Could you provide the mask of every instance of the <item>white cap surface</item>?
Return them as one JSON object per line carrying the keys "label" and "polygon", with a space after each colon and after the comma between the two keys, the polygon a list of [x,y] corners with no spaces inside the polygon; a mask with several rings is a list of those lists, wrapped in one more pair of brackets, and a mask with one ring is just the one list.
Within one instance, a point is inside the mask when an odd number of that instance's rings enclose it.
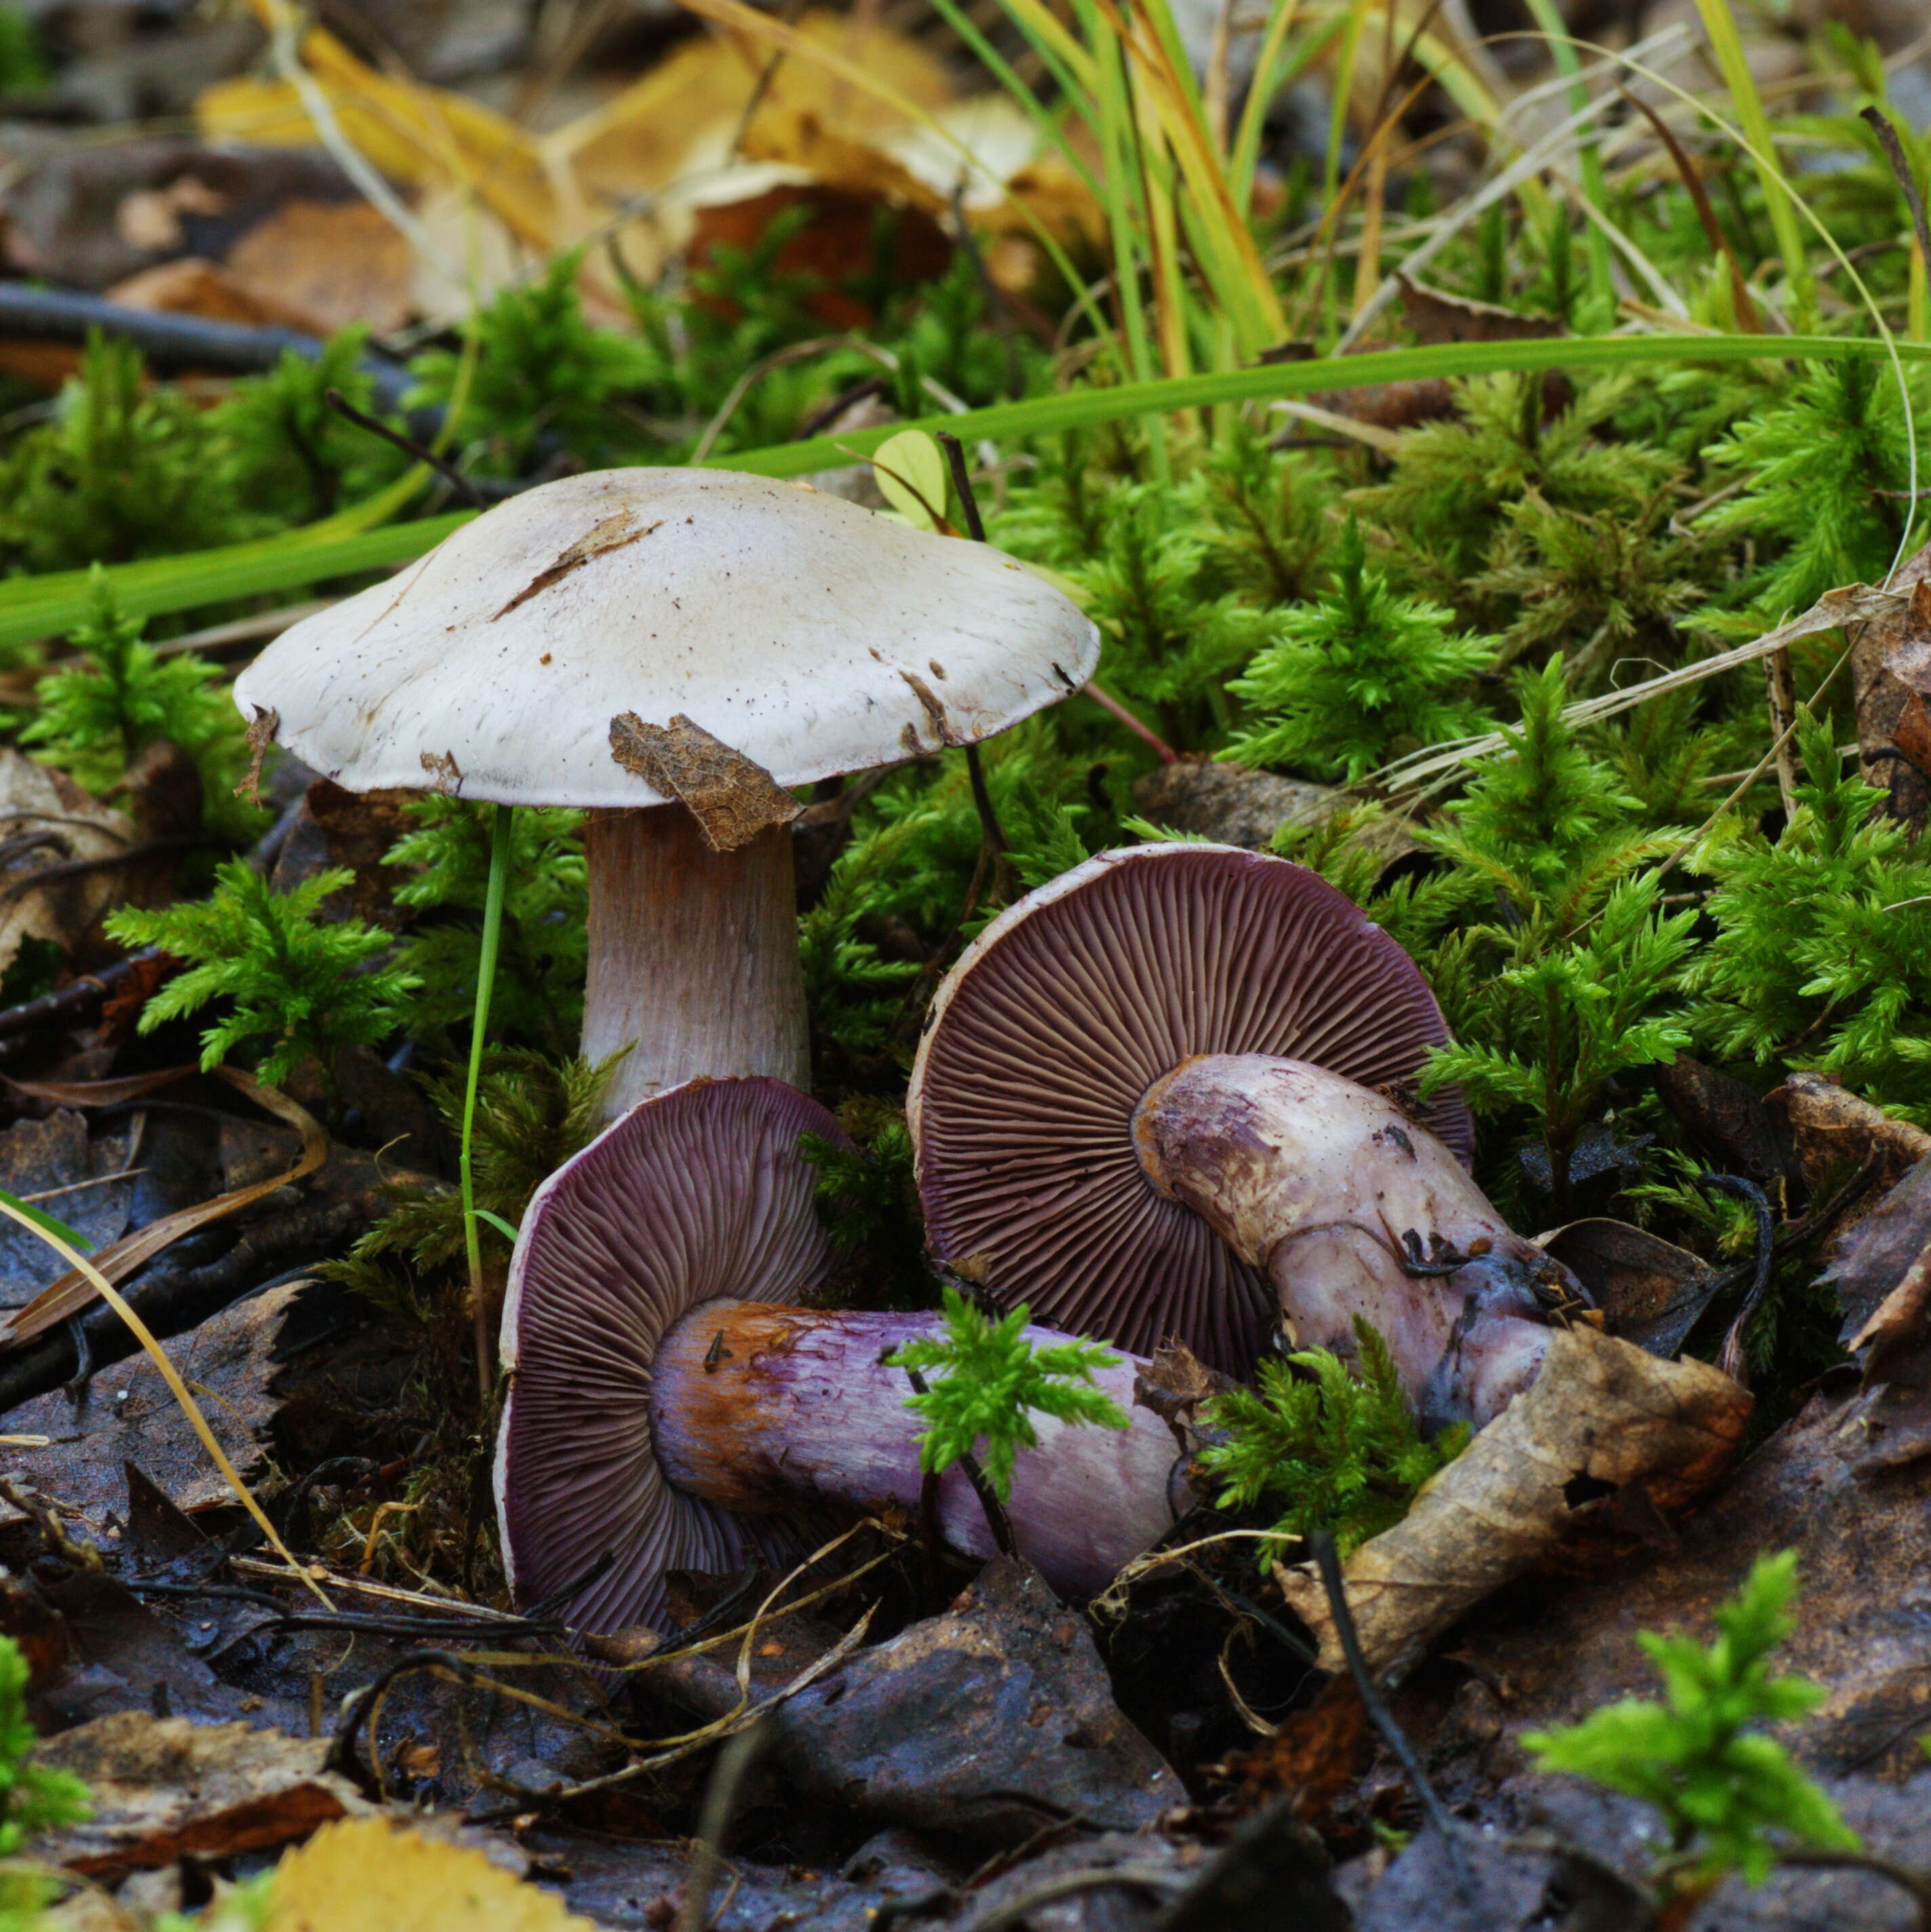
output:
{"label": "white cap surface", "polygon": [[457,531],[415,565],[285,632],[236,681],[235,700],[246,716],[276,713],[274,742],[351,790],[433,786],[498,802],[607,808],[658,804],[664,796],[611,756],[610,721],[625,712],[661,727],[681,714],[790,787],[985,738],[1067,694],[1092,675],[1098,634],[1075,605],[1036,575],[991,547],[918,532],[838,499],[772,479],[703,469],[631,468],[567,478],[506,501]]}

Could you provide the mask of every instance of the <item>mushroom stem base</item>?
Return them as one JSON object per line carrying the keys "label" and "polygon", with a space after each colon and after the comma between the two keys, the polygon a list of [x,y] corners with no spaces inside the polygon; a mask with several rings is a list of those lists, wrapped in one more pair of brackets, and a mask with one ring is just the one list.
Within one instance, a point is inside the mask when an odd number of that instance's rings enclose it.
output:
{"label": "mushroom stem base", "polygon": [[[885,1366],[880,1358],[916,1336],[937,1334],[940,1319],[932,1315],[818,1311],[723,1299],[694,1308],[664,1336],[654,1365],[650,1409],[658,1462],[677,1486],[740,1514],[762,1515],[828,1502],[872,1510],[890,1504],[916,1510],[922,1488],[918,1440],[924,1424],[904,1406],[912,1388],[903,1370]],[[1175,1514],[1169,1494],[1179,1454],[1172,1432],[1150,1409],[1133,1407],[1135,1375],[1146,1363],[1125,1356],[1094,1377],[1132,1419],[1128,1430],[1069,1426],[1035,1414],[1039,1446],[1018,1451],[1008,1513],[1018,1550],[1059,1591],[1090,1594],[1171,1526]],[[994,1547],[983,1511],[961,1468],[954,1467],[939,1480],[938,1524],[948,1544],[970,1556],[991,1556]],[[1036,1328],[1027,1333],[1037,1343],[1065,1339]]]}
{"label": "mushroom stem base", "polygon": [[673,804],[633,811],[592,812],[584,828],[589,885],[589,952],[582,1050],[593,1062],[629,1046],[605,1093],[606,1118],[691,1078],[763,1075],[809,1090],[808,1037],[798,948],[792,842],[787,827],[772,828],[733,853],[712,851],[688,810]]}

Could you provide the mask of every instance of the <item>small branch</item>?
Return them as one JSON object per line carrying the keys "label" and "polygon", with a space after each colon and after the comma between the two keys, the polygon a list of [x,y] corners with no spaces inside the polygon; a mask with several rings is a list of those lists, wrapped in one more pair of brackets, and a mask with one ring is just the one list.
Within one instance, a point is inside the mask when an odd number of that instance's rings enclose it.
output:
{"label": "small branch", "polygon": [[1886,116],[1873,104],[1861,110],[1861,118],[1870,124],[1897,181],[1910,214],[1917,242],[1928,273],[1931,272],[1931,222],[1927,222],[1927,210],[1894,128]]}
{"label": "small branch", "polygon": [[10,881],[0,889],[0,906],[19,894],[67,879],[79,877],[103,870],[115,869],[158,855],[206,845],[216,842],[200,834],[175,833],[164,835],[114,854],[66,860],[40,868]]}
{"label": "small branch", "polygon": [[1756,1246],[1753,1280],[1743,1306],[1726,1334],[1720,1354],[1718,1366],[1735,1380],[1747,1384],[1747,1372],[1743,1354],[1743,1336],[1745,1326],[1760,1304],[1768,1286],[1776,1250],[1774,1220],[1768,1202],[1762,1189],[1752,1181],[1738,1175],[1707,1172],[1699,1176],[1701,1183],[1748,1202],[1754,1210]]}
{"label": "small branch", "polygon": [[13,1007],[0,1010],[0,1040],[78,1022],[133,979],[158,956],[157,949],[148,948],[129,956],[58,990]]}
{"label": "small branch", "polygon": [[[33,287],[21,281],[0,281],[0,339],[53,340],[82,346],[94,331],[131,343],[156,370],[203,369],[240,376],[271,370],[285,352],[315,362],[328,346],[321,338],[286,328],[253,326],[171,313],[136,309],[91,296]],[[357,366],[373,382],[379,400],[384,406],[398,407],[415,382],[407,368],[385,358],[365,354]]]}
{"label": "small branch", "polygon": [[1180,762],[1180,754],[1120,702],[1090,680],[1081,687],[1081,692],[1153,749],[1164,764],[1174,764]]}
{"label": "small branch", "polygon": [[433,469],[473,507],[481,510],[487,506],[487,500],[473,483],[456,466],[424,443],[383,422],[348,402],[339,390],[331,386],[324,391],[323,400],[327,406],[355,426],[380,438],[415,460]]}
{"label": "small branch", "polygon": [[1309,1540],[1326,1595],[1336,1636],[1363,1706],[1414,1791],[1428,1823],[1442,1840],[1444,1855],[1466,1901],[1472,1908],[1477,1896],[1464,1860],[1457,1824],[1434,1790],[1413,1748],[1387,1707],[1366,1660],[1347,1598],[1335,1540],[1331,1531],[1323,1528],[1312,1532]]}
{"label": "small branch", "polygon": [[1866,1871],[1891,1881],[1909,1893],[1916,1905],[1918,1932],[1931,1932],[1931,1873],[1865,1852],[1792,1846],[1778,1852],[1778,1864],[1787,1867]]}

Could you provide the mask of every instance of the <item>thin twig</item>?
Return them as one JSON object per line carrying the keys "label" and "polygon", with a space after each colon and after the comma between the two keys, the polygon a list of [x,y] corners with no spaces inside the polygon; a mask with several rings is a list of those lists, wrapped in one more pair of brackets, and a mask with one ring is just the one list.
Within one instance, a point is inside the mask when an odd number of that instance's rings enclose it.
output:
{"label": "thin twig", "polygon": [[327,406],[355,426],[382,439],[415,460],[433,468],[473,507],[481,510],[487,506],[485,497],[458,468],[432,448],[349,403],[339,390],[331,386],[324,390],[322,400]]}
{"label": "thin twig", "polygon": [[1918,246],[1928,272],[1931,273],[1931,222],[1927,222],[1927,209],[1891,121],[1874,104],[1861,110],[1861,118],[1870,124],[1896,178],[1910,214]]}
{"label": "thin twig", "polygon": [[1468,1903],[1473,1906],[1475,1897],[1472,1881],[1464,1861],[1457,1824],[1435,1792],[1414,1749],[1387,1706],[1363,1654],[1346,1594],[1333,1532],[1324,1528],[1312,1532],[1309,1540],[1326,1595],[1337,1640],[1363,1708],[1408,1779],[1428,1822],[1443,1843],[1444,1854]]}
{"label": "thin twig", "polygon": [[1759,1305],[1768,1286],[1776,1250],[1774,1220],[1769,1203],[1761,1186],[1743,1176],[1706,1172],[1698,1177],[1701,1184],[1747,1202],[1754,1210],[1756,1249],[1752,1282],[1742,1306],[1726,1335],[1719,1358],[1718,1367],[1739,1383],[1747,1384],[1747,1375],[1743,1350],[1744,1328]]}
{"label": "thin twig", "polygon": [[1090,680],[1081,688],[1083,694],[1096,703],[1153,749],[1163,764],[1180,763],[1180,754],[1120,702]]}

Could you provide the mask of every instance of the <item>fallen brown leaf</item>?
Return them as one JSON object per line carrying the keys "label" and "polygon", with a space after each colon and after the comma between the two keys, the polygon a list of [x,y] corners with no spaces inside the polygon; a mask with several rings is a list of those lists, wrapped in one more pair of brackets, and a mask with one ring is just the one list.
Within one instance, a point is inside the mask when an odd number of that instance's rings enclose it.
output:
{"label": "fallen brown leaf", "polygon": [[76,862],[109,860],[129,848],[133,830],[124,815],[98,803],[64,775],[7,747],[0,750],[0,973],[12,963],[25,939],[35,937],[70,951],[118,897],[118,872],[109,864],[34,883],[35,874]]}
{"label": "fallen brown leaf", "polygon": [[1931,1133],[1893,1117],[1825,1075],[1810,1071],[1793,1073],[1768,1096],[1768,1103],[1788,1124],[1795,1155],[1807,1185],[1815,1195],[1834,1178],[1841,1180],[1869,1160],[1877,1162],[1877,1173],[1867,1200],[1893,1186],[1909,1168],[1931,1151]]}
{"label": "fallen brown leaf", "polygon": [[367,1814],[371,1808],[349,1781],[325,1769],[328,1739],[298,1739],[241,1723],[198,1726],[186,1719],[130,1711],[97,1719],[40,1743],[34,1761],[79,1775],[89,1786],[94,1813],[88,1820],[36,1840],[35,1855],[84,1876],[106,1876],[170,1864],[188,1855],[219,1859],[304,1838],[321,1824]]}
{"label": "fallen brown leaf", "polygon": [[[1343,1570],[1348,1600],[1370,1667],[1381,1672],[1414,1657],[1468,1609],[1553,1552],[1585,1508],[1638,1484],[1659,1510],[1681,1507],[1711,1484],[1735,1454],[1753,1403],[1749,1393],[1718,1370],[1693,1359],[1666,1362],[1584,1326],[1556,1330],[1537,1379],[1422,1491],[1405,1520],[1356,1550]],[[1312,1564],[1274,1571],[1289,1605],[1318,1636],[1324,1666],[1338,1670],[1343,1662],[1324,1592]]]}
{"label": "fallen brown leaf", "polygon": [[379,335],[402,328],[413,316],[414,253],[406,238],[377,209],[363,200],[291,199],[244,234],[227,254],[226,271],[238,286],[258,298],[279,302],[313,319],[308,326],[324,335],[359,321]]}

